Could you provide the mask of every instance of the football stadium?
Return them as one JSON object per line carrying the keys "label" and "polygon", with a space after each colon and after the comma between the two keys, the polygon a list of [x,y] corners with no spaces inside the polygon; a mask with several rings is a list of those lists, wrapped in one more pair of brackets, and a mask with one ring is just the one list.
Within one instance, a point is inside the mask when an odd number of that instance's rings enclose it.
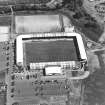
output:
{"label": "football stadium", "polygon": [[77,61],[83,60],[87,60],[86,54],[82,40],[81,36],[79,34],[75,33],[46,33],[43,35],[44,34],[31,35],[33,34],[27,35],[21,35],[17,37],[16,44],[17,51],[16,56],[17,60],[17,64],[21,64],[20,63],[24,66],[29,66],[35,63],[38,64],[46,64],[46,65],[51,62],[51,64],[62,62]]}

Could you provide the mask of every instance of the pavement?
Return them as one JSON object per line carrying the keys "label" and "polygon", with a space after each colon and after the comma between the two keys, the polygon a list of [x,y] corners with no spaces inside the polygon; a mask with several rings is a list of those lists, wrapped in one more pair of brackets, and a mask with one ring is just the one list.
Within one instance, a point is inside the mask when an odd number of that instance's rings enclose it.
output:
{"label": "pavement", "polygon": [[[91,59],[95,59],[92,61],[98,61],[96,62],[90,62],[91,64],[89,68],[91,72],[92,71],[90,76],[86,79],[84,81],[85,86],[84,97],[84,104],[82,105],[105,105],[105,57],[103,57],[105,54],[105,50],[96,50],[98,51],[91,52],[89,53],[93,53],[89,55],[91,55],[91,57],[93,56]],[[95,56],[96,56],[98,57],[94,57]]]}

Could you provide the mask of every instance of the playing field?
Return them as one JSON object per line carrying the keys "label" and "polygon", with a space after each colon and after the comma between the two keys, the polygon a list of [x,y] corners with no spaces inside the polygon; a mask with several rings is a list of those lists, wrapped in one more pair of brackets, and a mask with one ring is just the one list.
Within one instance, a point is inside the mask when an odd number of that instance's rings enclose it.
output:
{"label": "playing field", "polygon": [[31,63],[40,62],[49,62],[64,61],[71,61],[78,60],[77,53],[76,46],[73,39],[71,40],[64,40],[50,41],[52,40],[48,41],[37,41],[25,43],[25,48],[26,62],[27,64]]}

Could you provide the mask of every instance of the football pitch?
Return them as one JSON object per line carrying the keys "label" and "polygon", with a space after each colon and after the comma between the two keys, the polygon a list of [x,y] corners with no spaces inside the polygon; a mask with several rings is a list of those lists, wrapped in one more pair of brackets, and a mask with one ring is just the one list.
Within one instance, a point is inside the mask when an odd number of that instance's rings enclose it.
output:
{"label": "football pitch", "polygon": [[65,40],[49,41],[37,41],[26,43],[25,44],[25,52],[26,62],[27,64],[31,63],[40,62],[50,62],[65,61],[74,61],[78,60],[77,49],[73,39],[71,40]]}

